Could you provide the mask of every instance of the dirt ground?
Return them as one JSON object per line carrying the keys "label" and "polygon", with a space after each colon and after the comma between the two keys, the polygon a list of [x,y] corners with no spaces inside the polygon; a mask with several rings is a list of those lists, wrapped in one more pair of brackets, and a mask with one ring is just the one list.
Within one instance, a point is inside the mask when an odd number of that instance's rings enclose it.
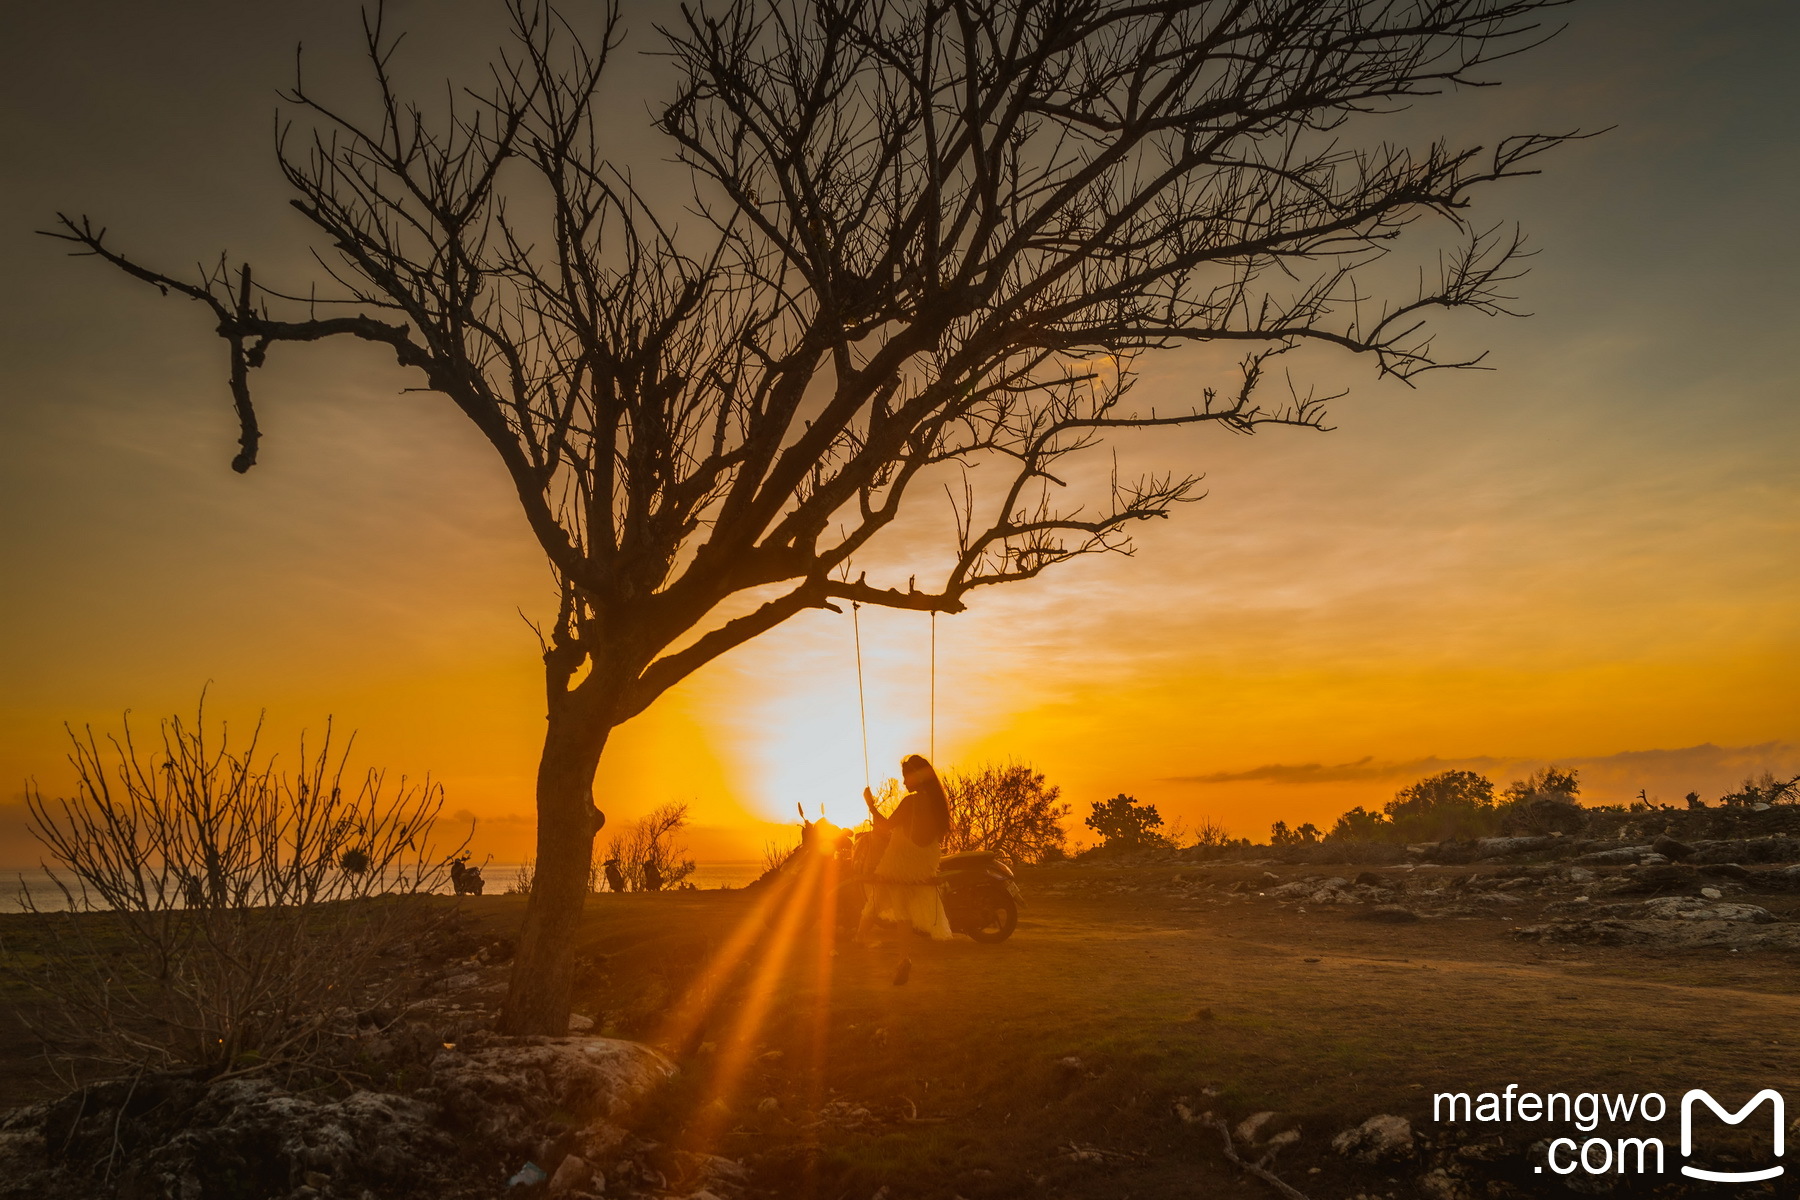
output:
{"label": "dirt ground", "polygon": [[[1430,1097],[1437,1091],[1659,1092],[1673,1104],[1688,1087],[1705,1087],[1736,1106],[1761,1087],[1783,1087],[1800,1066],[1793,951],[1547,945],[1514,936],[1546,903],[1529,897],[1500,915],[1429,917],[1399,925],[1366,921],[1364,909],[1278,900],[1266,893],[1283,881],[1343,870],[1255,864],[1201,867],[1160,862],[1141,866],[1056,865],[1021,872],[1025,903],[1016,935],[1004,944],[931,943],[908,934],[876,949],[832,948],[802,925],[788,930],[763,892],[727,891],[595,897],[582,931],[579,1009],[600,1033],[661,1043],[683,1067],[676,1084],[641,1120],[669,1142],[742,1160],[757,1194],[851,1200],[1012,1196],[1094,1198],[1277,1194],[1227,1161],[1214,1128],[1176,1115],[1214,1113],[1234,1124],[1259,1110],[1286,1113],[1301,1135],[1271,1162],[1283,1180],[1311,1197],[1450,1195],[1420,1184],[1425,1158],[1390,1167],[1355,1164],[1331,1149],[1333,1136],[1379,1113],[1408,1117],[1424,1148],[1449,1146],[1467,1133],[1433,1124]],[[52,1085],[21,1034],[5,1022],[0,1106],[39,1097]],[[497,1004],[506,968],[452,965],[444,986],[475,1016]],[[465,900],[477,940],[512,937],[523,911],[522,897]],[[1567,1194],[1548,1176],[1487,1195]],[[1784,919],[1800,918],[1800,895],[1757,898]],[[1520,1145],[1545,1134],[1517,1124],[1499,1132]],[[1673,1119],[1656,1129],[1675,1149]],[[1421,869],[1481,875],[1481,867]]]}
{"label": "dirt ground", "polygon": [[[722,985],[712,1020],[671,1048],[697,1069],[665,1118],[676,1128],[705,1105],[722,1104],[712,1150],[747,1161],[760,1183],[794,1195],[923,1197],[1273,1195],[1224,1159],[1215,1130],[1176,1118],[1175,1103],[1236,1121],[1270,1109],[1297,1117],[1301,1137],[1272,1164],[1286,1181],[1314,1195],[1415,1194],[1416,1180],[1349,1163],[1329,1147],[1333,1135],[1378,1113],[1405,1115],[1424,1139],[1435,1136],[1430,1098],[1435,1091],[1660,1092],[1673,1103],[1690,1086],[1741,1098],[1794,1077],[1800,1060],[1792,952],[1546,946],[1514,936],[1544,905],[1529,899],[1502,915],[1374,924],[1353,909],[1276,902],[1265,889],[1322,869],[1258,865],[1207,868],[1204,894],[1174,882],[1194,869],[1160,863],[1138,867],[1056,866],[1022,872],[1026,904],[1016,936],[999,946],[905,938],[889,948],[844,950],[825,962],[804,944],[775,981],[735,1082],[709,1082],[708,1061],[740,1036],[753,977]],[[580,1002],[603,1032],[657,1040],[668,1004],[723,947],[753,901],[742,892],[596,898],[582,941],[589,963]],[[512,927],[519,900],[482,901],[482,921],[496,931]],[[1800,898],[1762,898],[1782,917],[1800,917]],[[1442,876],[1484,873],[1477,867],[1441,869]]]}

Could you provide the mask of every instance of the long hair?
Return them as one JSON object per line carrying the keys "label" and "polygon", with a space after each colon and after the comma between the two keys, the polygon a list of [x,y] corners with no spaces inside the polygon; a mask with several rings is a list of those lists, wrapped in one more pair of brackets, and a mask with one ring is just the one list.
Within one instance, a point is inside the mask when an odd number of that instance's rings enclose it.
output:
{"label": "long hair", "polygon": [[918,798],[912,829],[915,841],[922,845],[942,840],[950,829],[951,817],[947,794],[933,766],[924,757],[914,754],[903,760],[902,771],[916,776],[913,792]]}

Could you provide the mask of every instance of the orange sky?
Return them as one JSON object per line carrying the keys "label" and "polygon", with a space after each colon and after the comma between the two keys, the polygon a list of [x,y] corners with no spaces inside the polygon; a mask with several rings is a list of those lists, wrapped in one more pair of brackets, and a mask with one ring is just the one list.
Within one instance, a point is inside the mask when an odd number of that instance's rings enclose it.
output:
{"label": "orange sky", "polygon": [[[1785,61],[1796,19],[1787,5],[1745,3],[1714,20],[1677,3],[1577,5],[1568,35],[1509,74],[1509,87],[1449,107],[1444,121],[1620,128],[1565,152],[1546,176],[1489,197],[1493,217],[1520,218],[1542,251],[1522,288],[1529,321],[1447,323],[1458,345],[1493,348],[1491,373],[1428,376],[1417,391],[1375,381],[1364,364],[1316,354],[1296,365],[1327,387],[1351,385],[1330,433],[1279,430],[1240,440],[1202,431],[1119,442],[1125,465],[1206,470],[1210,498],[1143,532],[1138,557],[1083,561],[939,620],[938,757],[947,767],[1015,757],[1043,768],[1078,808],[1119,791],[1259,837],[1274,818],[1323,823],[1435,769],[1472,765],[1501,783],[1547,761],[1581,766],[1591,800],[1720,793],[1751,771],[1800,772],[1800,579],[1796,385],[1795,83]],[[445,781],[453,808],[482,818],[479,849],[508,861],[530,846],[529,792],[543,710],[535,640],[518,613],[545,614],[550,580],[485,446],[441,398],[398,392],[407,381],[367,348],[285,349],[259,383],[265,454],[247,478],[226,469],[235,438],[218,346],[199,315],[29,237],[59,207],[89,207],[133,247],[175,264],[227,246],[279,268],[304,266],[269,164],[267,104],[297,38],[329,48],[356,6],[321,1],[252,22],[221,2],[177,14],[8,12],[3,31],[6,161],[23,165],[0,204],[6,295],[0,298],[0,558],[0,865],[34,858],[16,820],[21,779],[66,788],[59,724],[182,710],[210,683],[213,710],[243,721],[261,707],[282,740],[329,714],[361,731],[366,760]],[[619,733],[602,770],[601,805],[620,821],[670,799],[692,803],[703,858],[754,858],[796,802],[854,807],[863,776],[849,617],[815,612],[712,666]],[[926,617],[864,610],[863,639],[876,776],[926,741]],[[1217,378],[1219,361],[1197,352],[1148,360],[1141,392],[1153,402]],[[449,5],[421,44],[447,44],[471,5]],[[911,540],[870,565],[905,572],[926,547]]]}

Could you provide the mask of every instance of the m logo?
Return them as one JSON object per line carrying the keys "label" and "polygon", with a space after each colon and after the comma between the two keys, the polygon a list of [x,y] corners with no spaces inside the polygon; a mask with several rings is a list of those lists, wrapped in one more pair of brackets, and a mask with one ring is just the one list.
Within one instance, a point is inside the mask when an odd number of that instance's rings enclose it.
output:
{"label": "m logo", "polygon": [[[1773,1148],[1776,1157],[1782,1157],[1784,1150],[1785,1115],[1783,1096],[1770,1088],[1757,1093],[1737,1113],[1729,1113],[1703,1089],[1691,1089],[1683,1095],[1681,1106],[1681,1152],[1684,1158],[1692,1156],[1692,1113],[1695,1100],[1703,1101],[1724,1123],[1739,1125],[1765,1098],[1771,1102],[1774,1129]],[[1683,1164],[1681,1170],[1684,1175],[1703,1180],[1719,1182],[1748,1182],[1772,1179],[1781,1175],[1785,1167],[1779,1165],[1759,1170],[1730,1172],[1709,1170]]]}

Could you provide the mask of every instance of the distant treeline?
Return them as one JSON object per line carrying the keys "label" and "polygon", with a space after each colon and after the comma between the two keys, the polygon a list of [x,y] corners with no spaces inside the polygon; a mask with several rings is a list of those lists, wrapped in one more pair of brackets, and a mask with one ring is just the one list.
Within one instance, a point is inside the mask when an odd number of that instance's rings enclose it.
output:
{"label": "distant treeline", "polygon": [[[1428,842],[1496,836],[1534,836],[1581,832],[1588,813],[1610,811],[1645,812],[1676,807],[1651,801],[1642,793],[1628,805],[1582,806],[1578,799],[1580,786],[1577,769],[1563,770],[1553,765],[1507,784],[1496,797],[1494,782],[1474,771],[1452,770],[1425,777],[1400,790],[1380,809],[1372,812],[1359,805],[1342,814],[1329,831],[1323,833],[1310,822],[1291,829],[1284,820],[1272,823],[1270,840],[1273,845],[1297,845],[1327,841]],[[1766,772],[1719,798],[1720,806],[1762,807],[1800,802],[1800,775],[1782,783]],[[1685,796],[1687,809],[1708,807],[1697,792]]]}

